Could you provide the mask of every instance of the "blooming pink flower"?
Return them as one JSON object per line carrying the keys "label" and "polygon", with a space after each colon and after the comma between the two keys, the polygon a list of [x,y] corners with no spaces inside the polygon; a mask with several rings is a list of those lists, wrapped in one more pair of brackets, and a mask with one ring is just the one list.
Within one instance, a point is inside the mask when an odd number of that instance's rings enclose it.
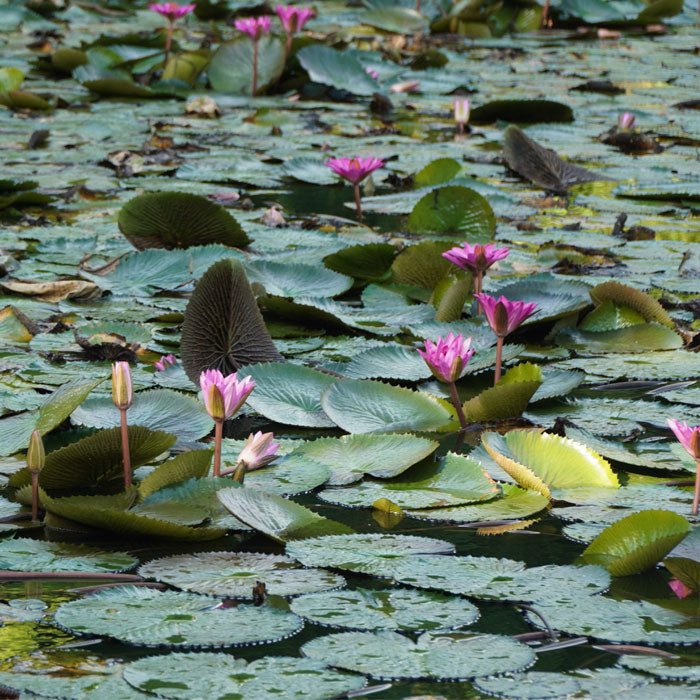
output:
{"label": "blooming pink flower", "polygon": [[680,599],[682,599],[690,595],[693,591],[682,582],[676,578],[672,578],[668,583],[669,586],[675,595]]}
{"label": "blooming pink flower", "polygon": [[273,442],[274,436],[272,432],[263,433],[259,431],[254,434],[250,434],[244,447],[238,457],[238,463],[244,463],[247,471],[251,471],[265,466],[277,458],[275,454],[281,445]]}
{"label": "blooming pink flower", "polygon": [[667,419],[667,423],[679,441],[690,455],[692,457],[697,460],[700,459],[700,426],[692,427],[688,426],[685,422],[681,422],[674,419]]}
{"label": "blooming pink flower", "polygon": [[180,5],[174,2],[167,2],[160,4],[150,4],[148,9],[158,13],[167,18],[171,22],[190,13],[196,8],[196,4]]}
{"label": "blooming pink flower", "polygon": [[456,381],[460,376],[466,364],[475,352],[470,347],[471,337],[464,340],[462,335],[455,336],[450,332],[445,339],[438,337],[436,344],[429,340],[425,340],[425,350],[417,350],[435,377],[440,381],[448,383]]}
{"label": "blooming pink flower", "polygon": [[442,256],[462,269],[469,269],[476,273],[485,271],[497,261],[505,258],[509,253],[509,247],[496,248],[494,244],[479,245],[481,244],[470,245],[466,241],[461,249],[458,245],[443,253]]}
{"label": "blooming pink flower", "polygon": [[377,80],[379,79],[379,75],[378,71],[370,67],[366,67],[365,70],[366,74],[373,78],[373,79]]}
{"label": "blooming pink flower", "polygon": [[235,20],[234,24],[236,29],[249,35],[254,41],[258,41],[262,36],[269,32],[271,24],[270,16],[265,15]]}
{"label": "blooming pink flower", "polygon": [[134,396],[132,380],[129,363],[125,361],[120,361],[112,364],[112,396],[115,406],[120,410],[126,410],[132,405]]}
{"label": "blooming pink flower", "polygon": [[526,319],[538,310],[536,303],[528,303],[521,301],[509,301],[502,295],[498,300],[484,293],[476,293],[475,297],[481,305],[491,328],[498,337],[503,338],[512,332]]}
{"label": "blooming pink flower", "polygon": [[287,6],[277,5],[275,9],[278,16],[286,33],[291,35],[302,30],[303,26],[310,18],[314,16],[314,11],[309,8],[300,8],[292,6]]}
{"label": "blooming pink flower", "polygon": [[633,128],[635,121],[635,115],[628,112],[625,112],[618,115],[618,127],[620,130],[624,130]]}
{"label": "blooming pink flower", "polygon": [[469,120],[470,108],[469,100],[465,98],[454,101],[454,118],[456,123],[463,126],[467,124]]}
{"label": "blooming pink flower", "polygon": [[155,362],[155,366],[158,371],[163,371],[169,366],[176,365],[176,357],[172,354],[168,354],[161,357],[159,361]]}
{"label": "blooming pink flower", "polygon": [[370,174],[384,165],[384,161],[380,159],[372,157],[364,158],[344,158],[331,158],[323,164],[332,169],[339,175],[350,182],[355,185],[362,181]]}
{"label": "blooming pink flower", "polygon": [[231,417],[241,406],[255,387],[255,381],[249,376],[239,380],[236,373],[231,374],[225,377],[219,370],[210,369],[202,372],[200,376],[200,385],[206,409],[210,416],[216,421],[223,421]]}

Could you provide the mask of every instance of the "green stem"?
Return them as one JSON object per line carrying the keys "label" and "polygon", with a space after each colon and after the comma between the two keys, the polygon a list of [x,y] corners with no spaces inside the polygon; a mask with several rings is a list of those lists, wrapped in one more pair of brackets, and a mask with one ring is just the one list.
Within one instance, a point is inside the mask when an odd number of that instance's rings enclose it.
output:
{"label": "green stem", "polygon": [[215,449],[214,456],[213,475],[218,478],[221,474],[221,455],[222,443],[223,421],[217,420],[215,424]]}
{"label": "green stem", "polygon": [[126,490],[131,486],[131,466],[129,444],[128,434],[127,413],[126,409],[120,409],[121,427],[121,437],[124,471],[124,484]]}
{"label": "green stem", "polygon": [[497,338],[496,359],[495,364],[494,385],[499,381],[501,377],[502,357],[503,344],[504,340],[503,336],[498,336]]}
{"label": "green stem", "polygon": [[360,187],[359,183],[354,183],[354,191],[355,201],[357,213],[358,222],[362,223],[362,215],[361,202]]}

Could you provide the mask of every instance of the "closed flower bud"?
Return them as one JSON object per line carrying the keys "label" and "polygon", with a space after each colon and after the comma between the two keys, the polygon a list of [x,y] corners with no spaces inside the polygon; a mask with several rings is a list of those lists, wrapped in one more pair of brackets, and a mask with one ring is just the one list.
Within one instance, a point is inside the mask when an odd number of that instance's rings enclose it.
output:
{"label": "closed flower bud", "polygon": [[33,473],[38,473],[43,468],[45,461],[45,452],[42,438],[40,433],[38,430],[34,430],[31,435],[27,452],[26,461],[28,470]]}
{"label": "closed flower bud", "polygon": [[129,363],[124,361],[120,361],[112,364],[112,396],[115,406],[120,410],[126,410],[132,405],[134,396],[133,391],[133,387]]}

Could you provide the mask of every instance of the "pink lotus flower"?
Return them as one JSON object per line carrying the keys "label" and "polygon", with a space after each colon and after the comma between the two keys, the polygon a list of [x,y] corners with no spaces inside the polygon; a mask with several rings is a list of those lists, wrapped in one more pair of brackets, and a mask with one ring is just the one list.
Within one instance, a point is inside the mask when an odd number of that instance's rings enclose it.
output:
{"label": "pink lotus flower", "polygon": [[374,171],[380,168],[384,165],[384,161],[380,159],[372,157],[364,158],[331,158],[323,164],[330,168],[342,177],[350,182],[354,185],[358,184]]}
{"label": "pink lotus flower", "polygon": [[454,115],[455,123],[458,125],[460,133],[463,133],[466,126],[469,120],[470,110],[469,99],[459,99],[454,102]]}
{"label": "pink lotus flower", "polygon": [[161,357],[159,361],[155,362],[154,366],[155,366],[158,371],[164,371],[167,367],[175,365],[177,361],[176,357],[172,354],[168,354]]}
{"label": "pink lotus flower", "polygon": [[425,350],[417,350],[437,380],[447,383],[455,382],[461,375],[465,365],[473,355],[474,350],[470,348],[471,337],[464,340],[462,335],[455,336],[450,332],[445,339],[438,337],[436,344],[429,340],[425,340]]}
{"label": "pink lotus flower", "polygon": [[692,427],[688,426],[685,422],[681,422],[674,419],[667,419],[667,424],[673,432],[676,437],[693,459],[700,459],[700,426]]}
{"label": "pink lotus flower", "polygon": [[635,121],[635,115],[628,112],[625,112],[618,115],[618,130],[625,130],[633,128]]}
{"label": "pink lotus flower", "polygon": [[509,301],[503,295],[497,300],[489,295],[481,293],[475,296],[481,304],[491,328],[498,337],[503,338],[511,333],[526,319],[538,310],[536,303],[528,303],[521,301]]}
{"label": "pink lotus flower", "polygon": [[271,24],[270,16],[265,15],[235,20],[234,24],[235,28],[242,32],[247,34],[256,42],[264,35],[269,32]]}
{"label": "pink lotus flower", "polygon": [[309,8],[300,8],[292,6],[288,6],[276,5],[275,10],[285,31],[288,35],[292,35],[302,30],[304,25],[309,19],[315,15],[314,11]]}
{"label": "pink lotus flower", "polygon": [[508,256],[509,252],[509,247],[496,248],[494,244],[479,245],[481,244],[470,245],[466,241],[461,248],[456,246],[441,255],[462,269],[470,269],[473,273],[484,272],[496,262]]}
{"label": "pink lotus flower", "polygon": [[276,457],[276,453],[281,444],[273,442],[274,436],[272,432],[263,433],[259,431],[254,434],[250,434],[244,447],[238,457],[238,463],[243,463],[247,471],[251,471],[265,466],[273,461]]}
{"label": "pink lotus flower", "polygon": [[173,21],[192,12],[196,8],[196,4],[180,5],[174,2],[168,2],[160,4],[150,4],[148,9],[158,13],[167,18],[168,20]]}
{"label": "pink lotus flower", "polygon": [[222,422],[230,417],[240,408],[254,388],[255,384],[250,375],[239,381],[236,372],[225,377],[219,370],[211,369],[200,373],[200,385],[206,409],[210,416],[217,422]]}
{"label": "pink lotus flower", "polygon": [[693,591],[678,579],[674,577],[667,583],[675,595],[680,599],[682,599],[692,594]]}

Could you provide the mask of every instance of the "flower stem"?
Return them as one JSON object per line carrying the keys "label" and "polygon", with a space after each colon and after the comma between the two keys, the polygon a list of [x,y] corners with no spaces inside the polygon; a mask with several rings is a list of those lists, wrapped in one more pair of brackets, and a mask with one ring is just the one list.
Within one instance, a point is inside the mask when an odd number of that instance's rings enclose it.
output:
{"label": "flower stem", "polygon": [[545,3],[541,19],[541,27],[545,29],[548,25],[548,16],[549,12],[550,0],[545,0]]}
{"label": "flower stem", "polygon": [[285,50],[285,56],[284,60],[285,64],[288,59],[291,52],[293,36],[291,33],[288,33],[286,37]]}
{"label": "flower stem", "polygon": [[[473,282],[474,293],[482,293],[483,275],[483,271],[480,270],[475,273],[474,277]],[[482,316],[483,310],[480,302],[477,300],[477,316]]]}
{"label": "flower stem", "polygon": [[32,472],[31,476],[32,480],[32,521],[38,521],[38,472]]}
{"label": "flower stem", "polygon": [[416,12],[420,13],[421,11],[421,0],[416,0]]}
{"label": "flower stem", "polygon": [[164,68],[167,64],[169,59],[169,53],[170,53],[173,34],[174,28],[174,20],[170,19],[167,33],[165,53]]}
{"label": "flower stem", "polygon": [[131,485],[131,465],[128,435],[127,416],[127,409],[120,409],[121,427],[121,437],[124,471],[124,486],[127,490]]}
{"label": "flower stem", "polygon": [[252,82],[252,96],[255,96],[257,92],[257,83],[258,61],[258,41],[257,39],[253,41],[254,45],[253,69]]}
{"label": "flower stem", "polygon": [[694,493],[692,512],[693,515],[697,515],[700,499],[700,457],[696,461],[696,467],[697,467],[695,480]]}
{"label": "flower stem", "polygon": [[449,382],[448,385],[450,392],[451,400],[456,410],[460,425],[462,429],[465,429],[467,426],[466,418],[458,395],[456,386],[454,382]]}
{"label": "flower stem", "polygon": [[358,220],[361,224],[362,220],[361,199],[360,191],[360,187],[359,183],[354,183],[354,193]]}
{"label": "flower stem", "polygon": [[459,121],[458,128],[459,134],[464,134],[464,123],[460,122]]}
{"label": "flower stem", "polygon": [[222,444],[223,422],[224,421],[218,420],[215,423],[215,449],[214,456],[213,475],[217,477],[221,476],[221,452]]}
{"label": "flower stem", "polygon": [[496,357],[495,366],[494,385],[499,381],[501,377],[502,355],[504,336],[498,336],[497,339]]}

